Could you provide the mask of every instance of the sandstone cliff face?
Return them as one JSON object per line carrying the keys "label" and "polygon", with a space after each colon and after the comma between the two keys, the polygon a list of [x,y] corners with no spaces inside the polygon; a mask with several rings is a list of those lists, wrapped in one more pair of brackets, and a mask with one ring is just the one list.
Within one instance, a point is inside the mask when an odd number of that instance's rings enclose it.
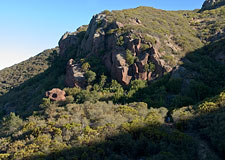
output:
{"label": "sandstone cliff face", "polygon": [[[141,34],[136,31],[130,30],[122,34],[116,31],[124,30],[124,24],[117,21],[110,22],[105,14],[98,14],[93,17],[81,42],[77,36],[78,32],[71,33],[67,33],[63,36],[59,42],[60,51],[63,56],[67,48],[78,45],[77,54],[75,55],[79,56],[83,54],[87,54],[87,56],[94,55],[101,59],[113,78],[119,82],[124,85],[128,85],[130,81],[135,79],[148,80],[152,80],[162,76],[165,72],[169,72],[172,70],[172,66],[167,63],[161,58],[165,53],[160,53],[159,50],[160,46],[160,42],[158,41],[154,45],[149,42],[145,41]],[[67,68],[66,80],[66,84],[70,87],[77,86],[83,86],[77,79],[74,73],[80,69],[76,66],[73,66],[69,64]],[[130,65],[127,61],[127,57],[128,51],[131,55],[130,56],[134,58],[134,62]],[[134,25],[142,25],[140,20],[136,19],[135,20],[131,19],[131,23]],[[150,62],[155,69],[149,69]],[[135,33],[136,37],[132,37]]]}

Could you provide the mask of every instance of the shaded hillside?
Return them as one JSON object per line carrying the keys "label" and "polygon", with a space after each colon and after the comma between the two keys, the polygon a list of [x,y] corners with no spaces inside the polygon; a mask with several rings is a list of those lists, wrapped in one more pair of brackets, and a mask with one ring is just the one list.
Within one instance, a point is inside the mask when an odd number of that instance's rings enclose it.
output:
{"label": "shaded hillside", "polygon": [[40,104],[46,90],[50,89],[55,86],[56,87],[64,87],[64,81],[63,77],[65,68],[61,66],[64,63],[58,55],[57,50],[53,49],[51,50],[47,50],[40,54],[28,60],[13,66],[5,69],[1,71],[2,77],[4,77],[5,82],[2,84],[9,86],[8,88],[2,87],[6,93],[0,96],[0,107],[1,105],[0,114],[8,114],[11,112],[15,112],[19,113],[23,115],[31,114],[35,109],[38,110],[38,104]]}
{"label": "shaded hillside", "polygon": [[[83,104],[68,103],[63,107],[56,103],[44,103],[45,108],[41,116],[30,116],[27,121],[22,122],[19,118],[12,114],[2,122],[1,130],[3,135],[10,135],[0,139],[0,148],[3,152],[5,156],[11,159],[35,159],[39,158],[50,159],[100,159],[104,158],[113,159],[139,159],[144,158],[163,159],[167,157],[169,159],[197,159],[197,144],[192,138],[177,130],[169,127],[165,125],[164,120],[167,114],[167,108],[153,109],[155,108],[147,109],[146,103],[135,103],[124,105],[113,105],[112,103],[98,102],[94,104],[87,102]],[[16,124],[10,127],[8,129],[8,124]]]}
{"label": "shaded hillside", "polygon": [[[48,159],[100,159],[104,158],[109,159],[163,159],[173,160],[188,159],[192,160],[196,159],[209,160],[207,159],[215,160],[224,159],[224,122],[225,113],[224,109],[225,95],[223,91],[215,97],[202,102],[194,106],[183,107],[172,111],[171,116],[174,122],[168,122],[168,110],[163,107],[156,109],[154,108],[148,109],[146,103],[132,103],[124,105],[115,105],[111,103],[102,102],[77,104],[69,97],[77,88],[67,90],[68,94],[67,100],[71,99],[63,104],[47,101],[42,104],[43,110],[23,121],[19,117],[12,114],[4,118],[1,124],[1,133],[2,137],[0,140],[1,157],[12,159],[35,159],[39,158]],[[202,144],[212,147],[212,151],[202,148]],[[199,139],[204,142],[199,143]]]}
{"label": "shaded hillside", "polygon": [[[225,38],[224,34],[225,28],[224,20],[225,6],[203,11],[165,11],[147,7],[140,7],[133,9],[109,12],[105,11],[94,16],[88,26],[82,26],[75,32],[64,34],[59,42],[59,50],[46,51],[34,58],[0,72],[4,77],[2,84],[9,84],[10,88],[1,88],[4,92],[0,97],[0,159],[60,159],[64,160],[77,159],[81,160],[92,159],[117,159],[186,160],[216,160],[225,159],[224,151],[225,145],[225,109]],[[31,72],[27,77],[23,76],[30,71]],[[59,88],[48,92],[53,88]],[[41,65],[46,66],[40,69]],[[16,81],[21,77],[21,81]],[[20,70],[12,71],[19,68]]]}
{"label": "shaded hillside", "polygon": [[57,54],[58,50],[57,47],[56,49],[52,49],[46,50],[43,52],[25,61],[20,63],[4,69],[0,71],[0,96],[1,96],[6,93],[13,88],[18,86],[26,81],[43,72],[47,69],[48,69],[52,62],[54,58],[55,54]]}

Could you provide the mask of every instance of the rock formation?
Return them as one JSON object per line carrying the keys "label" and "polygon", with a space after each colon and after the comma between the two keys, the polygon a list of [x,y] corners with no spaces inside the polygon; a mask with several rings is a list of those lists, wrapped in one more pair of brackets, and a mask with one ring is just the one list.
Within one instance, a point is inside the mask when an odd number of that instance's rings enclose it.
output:
{"label": "rock formation", "polygon": [[66,99],[65,95],[66,95],[65,91],[58,89],[59,88],[55,88],[47,92],[46,93],[46,97],[50,98],[52,101],[65,101]]}
{"label": "rock formation", "polygon": [[59,42],[60,54],[63,55],[64,55],[64,54],[68,48],[69,49],[72,46],[77,46],[79,42],[79,34],[81,34],[85,29],[86,31],[86,27],[88,27],[84,25],[80,27],[79,27],[76,32],[66,32],[61,38]]}
{"label": "rock formation", "polygon": [[86,84],[85,85],[85,80],[84,73],[81,69],[80,65],[78,64],[74,64],[74,60],[72,59],[70,59],[67,65],[66,75],[65,82],[68,87],[75,87],[84,88]]}
{"label": "rock formation", "polygon": [[[77,31],[73,33],[67,33],[63,36],[59,42],[60,51],[61,55],[65,54],[67,48],[69,48],[72,46],[77,46],[77,51],[76,56],[79,56],[87,52],[87,56],[94,55],[102,59],[103,63],[111,74],[112,78],[116,79],[119,82],[124,85],[128,85],[130,81],[135,79],[148,80],[152,80],[161,76],[166,72],[172,71],[172,67],[165,62],[161,57],[164,56],[158,50],[157,43],[155,47],[150,43],[145,41],[145,39],[138,32],[131,30],[125,35],[121,35],[115,32],[109,33],[112,31],[123,29],[124,25],[120,22],[115,21],[110,23],[105,14],[98,14],[93,17],[83,38],[80,41],[79,36],[76,36],[80,33]],[[84,77],[79,65],[72,64],[72,61],[70,61],[67,66],[66,81],[67,86],[72,87],[76,86],[83,87]],[[130,53],[131,53],[135,60],[133,64],[128,64],[126,57],[128,49]],[[155,66],[155,70],[153,71],[146,70],[146,66],[151,62]],[[142,25],[141,21],[135,18],[136,25]],[[133,34],[137,35],[136,38],[131,37]],[[130,20],[134,23],[134,18]],[[146,45],[145,49],[141,48]]]}
{"label": "rock formation", "polygon": [[211,9],[216,8],[222,5],[225,5],[225,0],[205,0],[204,4],[203,2],[202,10]]}

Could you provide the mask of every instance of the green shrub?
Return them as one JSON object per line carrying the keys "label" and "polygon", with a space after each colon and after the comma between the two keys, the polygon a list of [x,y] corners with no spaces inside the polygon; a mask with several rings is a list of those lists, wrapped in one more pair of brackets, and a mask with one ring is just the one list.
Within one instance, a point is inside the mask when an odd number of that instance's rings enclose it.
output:
{"label": "green shrub", "polygon": [[100,79],[100,83],[99,84],[100,88],[103,88],[106,83],[107,77],[108,76],[102,75],[101,75]]}
{"label": "green shrub", "polygon": [[50,98],[44,98],[43,97],[42,102],[40,105],[41,108],[45,108],[50,106],[51,105],[51,101]]}
{"label": "green shrub", "polygon": [[4,136],[12,134],[20,128],[23,124],[23,120],[21,119],[20,118],[20,117],[15,115],[15,113],[9,113],[11,114],[3,118],[3,121],[2,119],[0,126],[1,124],[1,130],[0,132],[2,136]]}
{"label": "green shrub", "polygon": [[112,13],[108,10],[105,10],[101,13],[103,14],[110,15]]}
{"label": "green shrub", "polygon": [[155,64],[151,62],[148,63],[150,64],[145,64],[144,69],[144,71],[149,72],[154,72],[155,70]]}
{"label": "green shrub", "polygon": [[91,66],[90,65],[87,61],[86,63],[83,63],[81,67],[83,71],[86,71],[84,72],[88,71]]}
{"label": "green shrub", "polygon": [[64,88],[64,90],[68,96],[72,96],[75,97],[80,91],[81,93],[81,89],[77,87],[73,87],[75,88]]}
{"label": "green shrub", "polygon": [[66,103],[69,104],[74,102],[74,97],[70,95],[71,96],[67,96],[66,99]]}
{"label": "green shrub", "polygon": [[144,51],[148,50],[150,47],[148,44],[142,44],[141,46],[141,50]]}
{"label": "green shrub", "polygon": [[219,109],[218,105],[212,102],[207,102],[207,101],[203,103],[198,106],[199,111],[202,112],[206,113],[214,111]]}
{"label": "green shrub", "polygon": [[131,65],[134,64],[135,60],[135,55],[134,57],[130,50],[126,50],[126,62],[129,64],[127,65]]}
{"label": "green shrub", "polygon": [[120,36],[118,40],[117,41],[117,45],[122,46],[123,46],[124,42],[124,40],[123,36]]}
{"label": "green shrub", "polygon": [[89,84],[95,80],[96,78],[96,73],[92,71],[87,71],[84,75],[86,79]]}

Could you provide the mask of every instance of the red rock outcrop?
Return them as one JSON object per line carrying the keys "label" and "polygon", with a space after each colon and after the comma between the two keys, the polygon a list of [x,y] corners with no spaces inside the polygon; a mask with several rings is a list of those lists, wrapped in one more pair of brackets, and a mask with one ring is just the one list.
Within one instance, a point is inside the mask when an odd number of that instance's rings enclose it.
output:
{"label": "red rock outcrop", "polygon": [[66,32],[61,38],[59,42],[60,54],[63,55],[64,55],[64,54],[68,48],[72,47],[70,46],[75,46],[77,47],[79,43],[79,33],[80,35],[81,31],[86,30],[87,26],[84,25],[84,26],[79,27],[76,32]]}
{"label": "red rock outcrop", "polygon": [[[109,31],[115,31],[113,30],[123,29],[124,24],[117,22],[109,22],[105,14],[98,14],[93,17],[84,36],[83,35],[83,40],[78,40],[78,32],[70,33],[65,34],[61,39],[59,43],[60,51],[62,55],[65,53],[66,49],[74,45],[77,45],[77,51],[75,55],[79,56],[85,53],[88,53],[87,56],[95,55],[101,59],[113,78],[119,82],[124,85],[128,85],[130,81],[135,79],[148,80],[152,80],[161,76],[166,72],[173,70],[162,58],[162,54],[158,52],[158,48],[160,48],[160,43],[157,43],[154,47],[150,42],[146,42],[142,36],[135,31],[131,30],[124,35],[121,36],[119,33],[114,32],[110,33]],[[85,80],[82,72],[78,64],[73,64],[71,59],[67,66],[66,78],[66,82],[67,86],[72,87],[77,86],[83,88]],[[126,58],[127,50],[129,50],[136,59],[134,64],[128,65]],[[147,66],[150,62],[155,65],[155,71],[145,70]],[[135,38],[131,38],[134,31],[137,36]],[[140,25],[142,24],[137,18],[135,22]],[[142,49],[142,45],[143,45],[148,48]],[[80,41],[79,42],[79,45],[76,44]],[[121,38],[122,42],[120,43]]]}
{"label": "red rock outcrop", "polygon": [[59,88],[55,88],[51,90],[46,92],[46,97],[47,97],[54,101],[65,101],[66,99],[65,95],[66,95],[65,91],[58,89]]}
{"label": "red rock outcrop", "polygon": [[85,82],[86,82],[85,80],[84,73],[81,69],[80,65],[78,64],[74,64],[74,60],[72,59],[71,59],[68,61],[66,73],[65,82],[68,87],[74,87],[85,88],[86,84]]}

